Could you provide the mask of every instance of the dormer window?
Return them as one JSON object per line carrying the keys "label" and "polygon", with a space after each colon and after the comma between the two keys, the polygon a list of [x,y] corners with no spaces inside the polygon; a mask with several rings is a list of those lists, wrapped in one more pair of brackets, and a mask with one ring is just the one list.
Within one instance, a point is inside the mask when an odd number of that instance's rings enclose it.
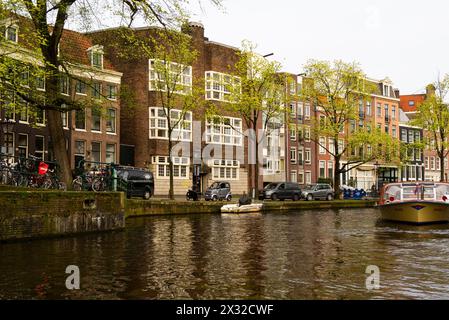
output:
{"label": "dormer window", "polygon": [[94,46],[88,49],[88,52],[92,68],[93,67],[102,69],[103,67],[103,57],[104,53],[103,50],[103,46],[97,46]]}
{"label": "dormer window", "polygon": [[13,25],[9,25],[11,26],[6,27],[5,36],[6,40],[17,43],[18,41],[18,27]]}

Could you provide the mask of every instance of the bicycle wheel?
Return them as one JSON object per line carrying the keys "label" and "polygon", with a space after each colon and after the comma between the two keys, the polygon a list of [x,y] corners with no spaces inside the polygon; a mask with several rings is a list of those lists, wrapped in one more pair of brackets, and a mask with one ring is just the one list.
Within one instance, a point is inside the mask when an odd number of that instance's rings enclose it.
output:
{"label": "bicycle wheel", "polygon": [[104,190],[104,186],[103,179],[102,177],[96,177],[98,178],[94,178],[92,182],[92,190],[95,192],[100,192]]}
{"label": "bicycle wheel", "polygon": [[78,177],[74,179],[72,183],[72,189],[75,191],[82,191],[83,189],[82,178],[80,177]]}

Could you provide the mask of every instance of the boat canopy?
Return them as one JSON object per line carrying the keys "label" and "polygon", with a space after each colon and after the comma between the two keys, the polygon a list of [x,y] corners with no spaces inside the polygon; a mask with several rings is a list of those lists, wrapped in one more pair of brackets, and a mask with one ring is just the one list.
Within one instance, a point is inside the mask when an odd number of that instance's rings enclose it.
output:
{"label": "boat canopy", "polygon": [[449,202],[449,184],[445,183],[399,183],[395,184],[389,184],[384,187],[381,194],[381,203],[388,203],[400,201],[414,201],[418,200],[423,201],[434,201]]}

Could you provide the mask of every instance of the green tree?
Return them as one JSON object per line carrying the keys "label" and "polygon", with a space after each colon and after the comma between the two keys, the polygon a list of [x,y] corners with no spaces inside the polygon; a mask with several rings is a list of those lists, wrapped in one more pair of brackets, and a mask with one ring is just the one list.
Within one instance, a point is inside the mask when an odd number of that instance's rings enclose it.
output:
{"label": "green tree", "polygon": [[[364,120],[359,113],[359,104],[371,99],[371,94],[376,93],[375,88],[370,82],[366,80],[366,76],[358,64],[339,61],[335,62],[311,60],[304,67],[307,78],[303,87],[304,98],[312,102],[317,110],[313,119],[312,139],[319,147],[324,148],[333,158],[335,163],[333,181],[336,197],[340,198],[341,194],[340,185],[341,175],[374,160],[383,160],[387,162],[398,160],[400,147],[398,141],[374,126],[374,122],[370,123],[363,122],[363,126],[360,126],[360,120]],[[323,141],[323,138],[331,142],[334,148],[330,148]]]}
{"label": "green tree", "polygon": [[[81,110],[87,106],[92,107],[90,102],[63,98],[59,93],[59,86],[61,77],[66,76],[70,79],[76,79],[70,71],[70,63],[59,54],[59,49],[64,28],[67,22],[73,22],[85,29],[91,28],[95,21],[105,21],[104,16],[122,26],[132,26],[134,22],[139,20],[151,25],[158,25],[166,28],[178,26],[188,18],[189,3],[185,0],[125,0],[112,3],[108,1],[60,0],[56,1],[42,0],[4,0],[0,5],[0,14],[2,22],[8,19],[17,20],[27,23],[26,32],[21,32],[24,42],[24,48],[15,48],[11,50],[9,43],[5,46],[5,40],[1,42],[0,80],[2,88],[19,96],[34,110],[47,111],[48,120],[48,126],[56,159],[60,165],[63,180],[69,187],[72,179],[68,155],[66,148],[61,116],[61,112],[66,112],[72,110]],[[20,83],[16,80],[11,86],[10,69],[21,70],[24,60],[29,68],[38,74],[36,78],[43,78],[45,82],[45,92],[34,94],[31,90],[22,91]],[[4,95],[6,103],[11,103],[9,95]],[[214,4],[219,4],[220,0],[211,0]],[[22,54],[18,57],[17,52],[25,53],[26,59]],[[98,16],[99,11],[103,17]]]}
{"label": "green tree", "polygon": [[418,111],[415,117],[411,122],[412,125],[415,125],[423,129],[425,138],[424,141],[427,146],[436,151],[440,161],[440,181],[444,181],[445,177],[444,170],[445,170],[444,159],[446,159],[449,154],[449,105],[444,101],[449,91],[449,75],[445,75],[442,79],[439,79],[427,87],[429,93],[423,103],[418,107]]}
{"label": "green tree", "polygon": [[248,140],[253,149],[248,152],[253,154],[254,160],[248,155],[250,167],[250,176],[254,177],[256,198],[258,195],[259,179],[262,159],[261,154],[262,147],[266,136],[273,130],[278,129],[278,125],[283,119],[286,101],[286,94],[287,76],[281,73],[281,64],[274,61],[270,61],[255,52],[256,46],[252,43],[248,41],[243,41],[242,49],[238,54],[238,61],[233,67],[232,75],[239,79],[239,85],[231,86],[229,90],[231,93],[231,103],[227,103],[227,108],[234,113],[240,115],[244,122],[248,130]]}

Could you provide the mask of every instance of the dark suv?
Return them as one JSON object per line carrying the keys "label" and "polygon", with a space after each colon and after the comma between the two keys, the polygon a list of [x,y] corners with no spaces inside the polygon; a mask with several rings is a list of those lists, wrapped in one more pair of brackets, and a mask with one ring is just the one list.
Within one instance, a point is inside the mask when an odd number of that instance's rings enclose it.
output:
{"label": "dark suv", "polygon": [[144,169],[135,168],[129,167],[118,167],[117,170],[117,175],[119,179],[118,184],[120,186],[124,185],[124,187],[118,189],[125,189],[128,198],[135,197],[141,197],[146,200],[150,199],[154,193],[154,178],[152,173]]}
{"label": "dark suv", "polygon": [[290,199],[296,201],[300,200],[301,196],[301,190],[298,184],[289,182],[284,182],[282,183],[271,183],[265,187],[263,191],[260,193],[259,197],[262,201],[263,199],[280,200]]}

